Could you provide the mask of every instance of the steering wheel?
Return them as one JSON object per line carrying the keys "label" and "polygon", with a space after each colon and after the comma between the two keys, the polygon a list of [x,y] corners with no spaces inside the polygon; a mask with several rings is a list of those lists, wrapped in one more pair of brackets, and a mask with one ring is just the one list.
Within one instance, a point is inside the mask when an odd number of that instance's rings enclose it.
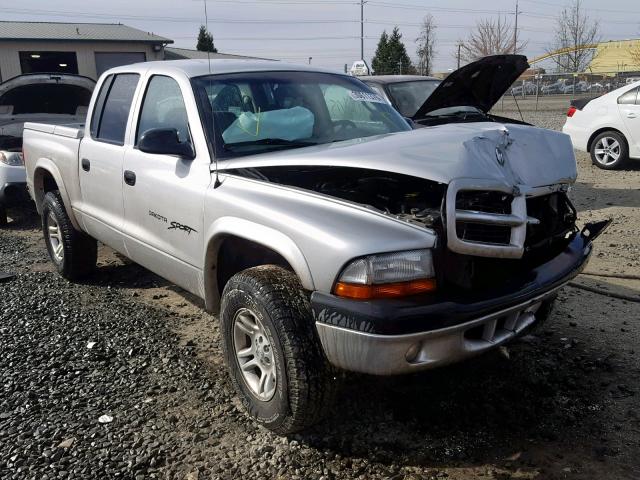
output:
{"label": "steering wheel", "polygon": [[333,122],[334,130],[338,130],[336,132],[349,129],[356,129],[358,128],[356,124],[352,121],[350,120],[345,119],[341,120],[337,120]]}

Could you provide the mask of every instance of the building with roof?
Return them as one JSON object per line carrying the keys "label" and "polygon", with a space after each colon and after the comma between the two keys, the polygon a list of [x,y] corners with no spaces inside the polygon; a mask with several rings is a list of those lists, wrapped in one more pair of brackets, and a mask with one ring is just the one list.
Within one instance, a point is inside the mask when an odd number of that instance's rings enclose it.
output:
{"label": "building with roof", "polygon": [[165,59],[165,46],[174,42],[169,39],[121,24],[37,22],[0,21],[0,82],[22,74],[42,72],[58,72],[79,74],[96,79],[103,72],[111,67],[139,62]]}
{"label": "building with roof", "polygon": [[240,60],[244,59],[248,60],[252,59],[267,60],[273,60],[271,59],[231,54],[217,53],[209,53],[205,51],[173,47],[165,47],[165,60],[197,59],[236,59]]}

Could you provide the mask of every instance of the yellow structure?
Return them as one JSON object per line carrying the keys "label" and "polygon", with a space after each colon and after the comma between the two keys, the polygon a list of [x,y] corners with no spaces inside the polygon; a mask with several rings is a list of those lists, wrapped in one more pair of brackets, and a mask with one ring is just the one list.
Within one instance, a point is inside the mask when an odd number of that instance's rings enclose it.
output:
{"label": "yellow structure", "polygon": [[[640,43],[640,39],[632,39],[630,40],[612,41],[599,43],[594,58],[586,70],[593,73],[621,72],[632,71],[640,71]],[[634,59],[633,52],[637,53]]]}
{"label": "yellow structure", "polygon": [[[640,39],[631,39],[629,40],[611,41],[594,44],[582,45],[577,48],[580,50],[594,50],[596,51],[593,59],[585,71],[591,73],[599,73],[636,72],[640,71]],[[574,47],[569,47],[544,54],[529,60],[529,64],[533,65],[553,57],[559,56],[575,49]]]}

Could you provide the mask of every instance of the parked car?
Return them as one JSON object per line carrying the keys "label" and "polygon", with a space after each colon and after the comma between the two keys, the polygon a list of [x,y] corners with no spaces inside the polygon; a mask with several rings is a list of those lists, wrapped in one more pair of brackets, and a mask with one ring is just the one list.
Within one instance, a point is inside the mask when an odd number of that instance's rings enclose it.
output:
{"label": "parked car", "polygon": [[412,118],[423,104],[427,98],[435,89],[440,84],[440,80],[432,77],[411,75],[380,75],[359,78],[365,83],[390,103],[399,112],[406,118]]}
{"label": "parked car", "polygon": [[593,99],[572,100],[562,131],[570,136],[575,148],[582,151],[590,152],[592,161],[597,167],[608,170],[623,168],[628,162],[630,158],[640,159],[640,82],[636,82]]}
{"label": "parked car", "polygon": [[7,224],[7,207],[29,199],[26,190],[26,177],[22,154],[22,137],[24,122],[45,122],[53,124],[80,123],[84,121],[95,82],[88,78],[75,75],[61,74],[29,74],[16,77],[0,84],[0,225]]}
{"label": "parked car", "polygon": [[455,72],[435,90],[418,112],[441,124],[414,131],[387,102],[356,78],[303,66],[266,61],[191,60],[130,65],[108,70],[99,80],[84,129],[34,123],[26,124],[24,149],[29,188],[42,218],[44,237],[51,260],[62,276],[74,280],[88,273],[96,266],[96,239],[205,300],[206,308],[219,314],[224,355],[235,388],[250,417],[279,434],[303,429],[317,421],[331,404],[337,369],[380,375],[409,373],[448,364],[495,348],[525,333],[548,316],[558,289],[585,268],[595,239],[608,223],[589,224],[583,234],[576,227],[576,212],[565,192],[577,177],[574,153],[567,135],[483,115],[528,66],[525,56],[486,57]]}
{"label": "parked car", "polygon": [[511,90],[511,94],[515,96],[522,95],[536,95],[536,84],[529,81],[524,82],[514,86]]}
{"label": "parked car", "polygon": [[545,95],[547,95],[563,93],[563,91],[565,83],[564,81],[558,81],[551,84],[545,85],[541,87],[541,93]]}

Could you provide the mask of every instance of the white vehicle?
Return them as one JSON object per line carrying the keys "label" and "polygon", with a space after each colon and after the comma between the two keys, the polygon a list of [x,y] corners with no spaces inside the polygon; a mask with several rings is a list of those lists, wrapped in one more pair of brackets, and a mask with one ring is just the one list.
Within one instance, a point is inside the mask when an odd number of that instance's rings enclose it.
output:
{"label": "white vehicle", "polygon": [[52,124],[70,124],[83,123],[95,83],[92,79],[78,75],[39,73],[22,75],[8,80],[0,85],[0,226],[7,223],[6,207],[29,200],[26,191],[26,176],[22,154],[22,139],[24,122],[44,122]]}
{"label": "white vehicle", "polygon": [[427,99],[416,115],[427,128],[413,130],[394,108],[357,78],[304,66],[265,61],[191,60],[130,65],[108,70],[100,79],[83,129],[41,124],[26,124],[24,147],[29,187],[42,218],[44,238],[51,260],[61,275],[74,280],[96,267],[97,239],[204,300],[208,310],[219,312],[221,340],[231,378],[243,405],[252,417],[275,432],[288,433],[313,424],[330,405],[337,369],[380,375],[398,375],[448,364],[493,349],[522,335],[549,316],[557,290],[586,267],[594,240],[608,223],[587,224],[581,233],[567,190],[578,174],[573,150],[568,136],[487,113],[528,66],[524,56],[502,55],[480,59],[451,74]]}
{"label": "white vehicle", "polygon": [[570,135],[575,149],[591,153],[592,162],[598,167],[604,169],[614,169],[623,168],[629,159],[640,159],[640,82],[635,82],[597,98],[573,100],[567,114],[566,122],[563,128],[563,132]]}
{"label": "white vehicle", "polygon": [[359,60],[354,62],[349,72],[351,76],[366,76],[370,75],[370,70],[367,64],[364,60]]}

